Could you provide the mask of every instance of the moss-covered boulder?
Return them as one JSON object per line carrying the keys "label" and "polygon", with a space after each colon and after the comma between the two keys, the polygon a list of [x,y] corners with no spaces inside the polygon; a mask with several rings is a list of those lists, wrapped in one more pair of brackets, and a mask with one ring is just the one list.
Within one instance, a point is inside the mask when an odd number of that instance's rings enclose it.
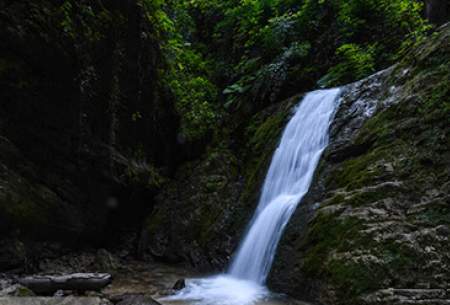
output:
{"label": "moss-covered boulder", "polygon": [[323,304],[435,304],[448,299],[447,289],[450,278],[448,267],[450,263],[450,197],[450,93],[450,26],[446,25],[420,44],[397,65],[367,79],[344,88],[342,104],[333,126],[331,143],[323,158],[310,192],[288,226],[276,259],[271,281],[272,286],[285,292]]}

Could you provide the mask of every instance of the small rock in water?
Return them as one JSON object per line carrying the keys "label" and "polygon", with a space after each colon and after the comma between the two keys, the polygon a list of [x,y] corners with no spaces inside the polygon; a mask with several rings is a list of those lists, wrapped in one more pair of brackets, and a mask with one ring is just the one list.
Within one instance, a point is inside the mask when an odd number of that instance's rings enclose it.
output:
{"label": "small rock in water", "polygon": [[449,236],[450,234],[450,228],[448,226],[444,225],[441,225],[437,227],[436,230],[437,233],[443,236]]}
{"label": "small rock in water", "polygon": [[177,280],[173,287],[174,290],[181,290],[185,288],[186,286],[185,279],[181,279]]}
{"label": "small rock in water", "polygon": [[64,291],[62,290],[57,290],[54,294],[53,296],[56,297],[63,297],[64,295]]}

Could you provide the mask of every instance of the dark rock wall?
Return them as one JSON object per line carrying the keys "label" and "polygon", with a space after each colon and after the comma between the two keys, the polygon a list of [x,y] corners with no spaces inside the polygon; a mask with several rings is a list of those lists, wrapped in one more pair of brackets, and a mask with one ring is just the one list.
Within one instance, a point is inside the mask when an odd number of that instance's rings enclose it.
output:
{"label": "dark rock wall", "polygon": [[[278,104],[270,107],[254,115],[245,127],[241,126],[239,131],[242,136],[238,139],[234,137],[232,143],[228,130],[218,137],[223,141],[210,148],[200,159],[184,164],[177,172],[175,178],[157,197],[155,210],[147,219],[142,235],[140,249],[158,259],[171,262],[186,262],[204,271],[222,270],[227,266],[228,262],[245,230],[246,225],[252,214],[259,198],[260,187],[282,130],[290,116],[292,108],[301,98],[297,96]],[[243,146],[236,148],[235,141],[239,141]]]}
{"label": "dark rock wall", "polygon": [[14,231],[24,237],[39,235],[42,239],[106,241],[113,231],[128,221],[131,225],[141,218],[142,212],[151,210],[152,200],[163,176],[172,172],[177,159],[175,151],[178,120],[173,109],[172,98],[161,83],[159,72],[164,66],[156,33],[139,1],[109,1],[92,3],[88,1],[0,1],[0,127],[1,145],[0,162],[2,169],[0,204],[1,236]]}

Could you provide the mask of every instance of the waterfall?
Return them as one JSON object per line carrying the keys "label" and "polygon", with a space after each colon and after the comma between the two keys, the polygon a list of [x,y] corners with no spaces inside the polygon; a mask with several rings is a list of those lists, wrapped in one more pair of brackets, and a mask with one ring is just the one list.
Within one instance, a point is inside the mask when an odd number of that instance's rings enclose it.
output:
{"label": "waterfall", "polygon": [[268,172],[263,187],[259,203],[246,235],[242,242],[229,270],[229,274],[235,277],[256,282],[263,285],[270,270],[275,254],[277,246],[284,229],[296,207],[308,190],[321,155],[328,143],[328,130],[338,103],[339,89],[313,91],[307,94],[296,110],[294,115],[285,128],[279,145],[275,152]]}
{"label": "waterfall", "polygon": [[265,179],[258,205],[242,242],[227,274],[202,279],[188,280],[186,287],[176,295],[160,299],[164,301],[189,301],[184,304],[218,305],[245,305],[252,304],[270,295],[264,284],[269,273],[275,255],[276,249],[284,229],[295,209],[309,189],[313,176],[321,155],[328,143],[328,130],[339,102],[339,89],[330,89],[310,92],[303,99],[283,132],[279,145],[275,152]]}

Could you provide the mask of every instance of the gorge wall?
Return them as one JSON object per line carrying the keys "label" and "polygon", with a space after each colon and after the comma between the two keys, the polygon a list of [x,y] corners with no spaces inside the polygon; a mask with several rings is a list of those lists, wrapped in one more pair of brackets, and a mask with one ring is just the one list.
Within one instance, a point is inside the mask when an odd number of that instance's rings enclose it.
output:
{"label": "gorge wall", "polygon": [[0,140],[0,233],[2,237],[0,253],[0,268],[18,266],[32,259],[26,255],[41,252],[27,249],[31,241],[41,240],[46,241],[52,240],[77,245],[91,243],[98,246],[106,246],[118,229],[139,224],[141,216],[151,210],[152,199],[165,175],[170,175],[176,163],[175,147],[178,118],[173,108],[170,92],[161,85],[160,71],[164,66],[156,30],[149,19],[149,11],[137,1],[113,1],[92,5],[86,1],[59,3],[52,1],[24,1],[1,1],[0,36]]}

